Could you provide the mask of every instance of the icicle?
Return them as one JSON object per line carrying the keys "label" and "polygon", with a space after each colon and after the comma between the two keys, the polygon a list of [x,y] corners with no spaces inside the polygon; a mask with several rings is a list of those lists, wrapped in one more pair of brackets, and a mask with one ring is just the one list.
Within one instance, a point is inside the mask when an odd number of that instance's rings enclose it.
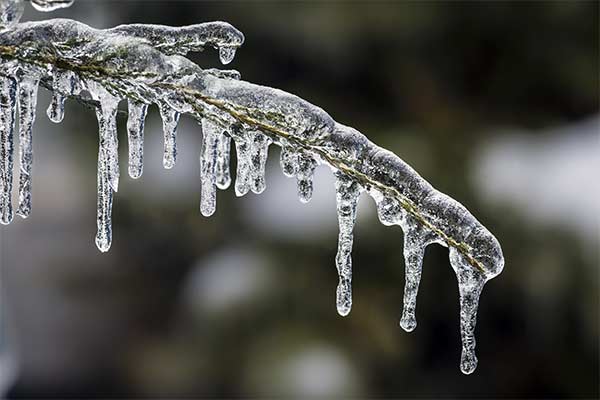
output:
{"label": "icicle", "polygon": [[13,217],[12,200],[11,201],[13,176],[14,131],[16,108],[16,80],[0,75],[0,223],[6,225],[12,221]]}
{"label": "icicle", "polygon": [[108,176],[108,158],[106,153],[100,146],[98,157],[97,186],[98,195],[97,202],[97,233],[95,239],[96,247],[102,252],[106,252],[110,249],[112,241],[112,215],[113,193]]}
{"label": "icicle", "polygon": [[298,156],[298,171],[297,175],[298,193],[300,201],[306,203],[311,200],[313,191],[313,174],[317,164],[314,158],[306,153],[300,153]]}
{"label": "icicle", "polygon": [[336,304],[338,313],[342,316],[346,316],[350,312],[352,304],[352,290],[351,286],[352,274],[352,266],[351,255],[353,240],[353,230],[355,222],[358,201],[361,190],[360,185],[353,179],[338,171],[335,173],[336,181],[336,190],[337,210],[339,226],[338,251],[336,257],[336,266],[338,271],[339,279],[336,294]]}
{"label": "icicle", "polygon": [[110,94],[99,84],[93,81],[88,81],[87,85],[92,97],[100,101],[100,107],[96,109],[99,128],[99,145],[97,186],[98,191],[97,214],[97,226],[96,245],[101,252],[109,251],[112,241],[112,231],[111,220],[113,195],[118,189],[119,172],[118,159],[118,146],[116,116],[119,100]]}
{"label": "icicle", "polygon": [[460,367],[461,371],[465,374],[471,374],[476,369],[478,361],[475,352],[476,342],[474,334],[476,323],[478,305],[481,292],[486,280],[482,274],[467,262],[459,252],[451,246],[450,251],[450,262],[452,267],[456,273],[459,287],[460,305],[460,323],[462,347]]}
{"label": "icicle", "polygon": [[250,189],[250,179],[251,175],[250,164],[250,147],[246,135],[234,138],[236,148],[237,160],[237,170],[235,186],[235,190],[236,196],[240,197],[248,193]]}
{"label": "icicle", "polygon": [[402,316],[400,321],[400,325],[405,331],[410,332],[416,328],[417,324],[415,312],[418,290],[421,278],[422,266],[426,243],[419,234],[407,229],[404,238],[405,277],[405,284]]}
{"label": "icicle", "polygon": [[228,188],[231,184],[230,169],[230,158],[231,138],[224,133],[217,136],[217,145],[216,180],[216,184],[218,188],[224,190]]}
{"label": "icicle", "polygon": [[86,83],[87,88],[93,99],[100,102],[100,107],[95,110],[99,125],[100,146],[106,156],[106,169],[110,186],[114,192],[118,191],[119,180],[120,174],[119,170],[118,149],[118,142],[116,120],[117,111],[119,99],[110,94],[101,84],[89,79]]}
{"label": "icicle", "polygon": [[32,136],[32,129],[36,114],[37,96],[39,78],[33,78],[26,76],[21,76],[18,82],[19,100],[19,158],[20,164],[19,187],[19,205],[16,213],[23,218],[27,218],[31,212],[31,189],[32,177],[31,179],[33,157]]}
{"label": "icicle", "polygon": [[369,192],[376,202],[378,215],[380,222],[387,226],[396,225],[400,225],[404,232],[405,283],[404,293],[403,310],[400,325],[405,331],[410,332],[414,330],[417,324],[415,313],[418,290],[421,277],[422,265],[423,258],[426,245],[431,242],[429,237],[423,235],[419,224],[406,214],[399,201],[392,197],[387,196],[376,190],[373,189]]}
{"label": "icicle", "polygon": [[235,56],[236,52],[236,47],[226,47],[222,46],[224,47],[219,47],[219,56],[221,63],[225,65],[231,63],[233,60]]}
{"label": "icicle", "polygon": [[268,148],[272,141],[269,137],[260,132],[256,131],[251,134],[250,160],[251,188],[252,192],[258,194],[262,193],[266,189],[265,175],[265,171],[268,152]]}
{"label": "icicle", "polygon": [[47,110],[48,119],[55,123],[60,123],[64,118],[65,102],[68,96],[79,92],[78,78],[72,71],[64,70],[53,70],[53,94],[51,102]]}
{"label": "icicle", "polygon": [[165,169],[170,169],[174,167],[176,160],[177,153],[176,140],[176,131],[180,116],[180,114],[165,103],[160,103],[160,114],[163,122],[164,144],[164,148],[163,165]]}
{"label": "icicle", "polygon": [[102,110],[96,110],[100,128],[99,132],[100,136],[100,145],[106,156],[106,169],[108,180],[113,191],[117,192],[119,183],[118,147],[118,143],[116,121],[117,108],[115,103],[115,107],[107,107],[106,109],[101,106]]}
{"label": "icicle", "polygon": [[65,102],[67,97],[56,91],[53,92],[53,93],[51,102],[47,110],[47,115],[50,120],[55,123],[60,123],[64,118],[64,112]]}
{"label": "icicle", "polygon": [[218,153],[218,146],[219,138],[222,134],[217,125],[207,119],[202,119],[202,126],[203,136],[202,151],[200,160],[201,166],[201,214],[209,218],[215,211],[216,207],[216,168]]}
{"label": "icicle", "polygon": [[129,166],[128,171],[131,178],[136,179],[140,178],[143,172],[143,158],[144,136],[144,128],[148,105],[137,101],[129,100],[128,105],[128,120],[127,124],[128,136],[129,162]]}
{"label": "icicle", "polygon": [[280,164],[284,175],[288,177],[293,177],[297,175],[298,171],[298,153],[291,148],[287,147],[281,147],[281,153]]}

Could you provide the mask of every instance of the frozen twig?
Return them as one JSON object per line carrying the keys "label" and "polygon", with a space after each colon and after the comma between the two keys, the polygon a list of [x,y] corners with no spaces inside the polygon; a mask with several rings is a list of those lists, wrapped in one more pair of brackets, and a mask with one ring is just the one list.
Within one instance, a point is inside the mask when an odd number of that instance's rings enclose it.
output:
{"label": "frozen twig", "polygon": [[242,33],[225,22],[214,22],[179,28],[137,24],[99,31],[74,20],[57,20],[6,25],[10,27],[0,34],[0,215],[2,224],[12,220],[11,190],[12,186],[13,138],[16,104],[20,103],[20,184],[22,217],[29,215],[31,153],[25,143],[31,143],[31,126],[35,117],[34,90],[40,84],[54,93],[49,115],[54,122],[62,120],[65,99],[72,96],[94,109],[98,118],[100,142],[98,162],[98,229],[96,243],[101,251],[109,251],[112,239],[111,217],[113,194],[118,190],[119,178],[116,126],[117,105],[122,98],[128,100],[129,174],[136,179],[141,175],[143,166],[143,126],[148,104],[157,104],[161,111],[165,135],[164,166],[171,169],[176,161],[176,126],[181,114],[189,115],[201,123],[204,134],[201,159],[202,179],[201,214],[212,215],[216,207],[216,188],[225,189],[229,186],[230,140],[234,141],[238,159],[235,190],[238,197],[250,191],[260,194],[265,188],[264,172],[269,145],[273,143],[282,148],[281,164],[285,175],[297,178],[299,198],[308,202],[312,194],[312,175],[317,164],[326,164],[335,172],[340,232],[336,263],[340,279],[337,294],[338,313],[346,316],[351,310],[351,253],[358,195],[364,190],[374,197],[382,224],[401,226],[405,234],[406,282],[401,326],[409,332],[416,327],[415,308],[425,246],[435,242],[450,248],[450,262],[458,277],[461,307],[461,330],[463,342],[461,370],[470,374],[476,367],[474,331],[479,294],[485,282],[502,272],[504,264],[501,248],[494,236],[458,202],[436,190],[395,154],[376,145],[355,129],[336,122],[322,109],[284,91],[242,81],[237,71],[204,70],[183,56],[191,51],[200,51],[207,47],[217,47],[222,63],[229,63],[244,40]]}

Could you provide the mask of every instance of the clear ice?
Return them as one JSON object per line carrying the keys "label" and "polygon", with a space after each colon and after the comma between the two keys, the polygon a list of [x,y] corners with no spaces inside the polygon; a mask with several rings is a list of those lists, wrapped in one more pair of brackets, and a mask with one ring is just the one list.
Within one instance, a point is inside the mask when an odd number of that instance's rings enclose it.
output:
{"label": "clear ice", "polygon": [[0,224],[7,225],[12,221],[13,217],[12,199],[13,169],[14,137],[16,106],[16,81],[12,78],[1,76],[0,79]]}
{"label": "clear ice", "polygon": [[202,119],[202,126],[203,137],[202,146],[202,151],[200,159],[201,169],[201,204],[200,208],[202,215],[209,217],[216,211],[216,191],[217,169],[219,138],[222,134],[222,130],[208,119]]}
{"label": "clear ice", "polygon": [[460,366],[461,371],[465,374],[469,374],[473,373],[477,366],[478,361],[475,352],[476,339],[474,335],[479,298],[486,280],[483,276],[471,267],[454,248],[450,248],[450,263],[457,276],[459,289],[460,313],[460,327],[462,343],[462,348]]}
{"label": "clear ice", "polygon": [[[116,116],[120,100],[128,100],[128,114],[129,176],[139,179],[143,170],[144,123],[149,104],[158,104],[164,127],[164,167],[172,168],[176,160],[176,129],[180,114],[188,114],[202,123],[203,141],[200,157],[201,173],[201,213],[207,217],[216,211],[216,188],[226,189],[231,185],[230,164],[231,139],[235,144],[237,167],[234,188],[236,196],[265,191],[265,169],[269,147],[273,143],[281,147],[280,165],[284,174],[297,180],[298,196],[302,202],[309,202],[313,193],[313,173],[318,164],[328,164],[335,173],[339,239],[335,262],[340,277],[335,297],[338,314],[347,316],[352,306],[352,268],[351,253],[359,192],[365,190],[375,199],[379,219],[383,225],[399,225],[404,232],[405,286],[400,326],[408,332],[416,328],[416,303],[425,249],[429,244],[436,243],[449,247],[449,259],[457,277],[460,301],[460,324],[462,347],[460,370],[468,375],[476,369],[475,328],[479,297],[485,282],[501,273],[504,263],[501,247],[495,237],[460,203],[438,191],[396,155],[377,146],[355,129],[338,123],[322,109],[290,93],[242,81],[238,71],[201,68],[183,56],[208,48],[217,49],[222,63],[229,63],[244,40],[242,33],[225,22],[213,22],[177,28],[154,25],[132,24],[99,31],[71,19],[18,23],[24,8],[22,0],[0,0],[0,173],[0,223],[7,224],[14,218],[11,204],[16,110],[19,109],[19,215],[26,217],[31,211],[32,126],[35,119],[36,95],[38,84],[54,92],[47,116],[56,123],[63,119],[65,98],[74,97],[95,107],[99,127],[97,221],[96,245],[101,252],[109,251],[112,241],[111,214],[114,194],[119,186],[119,166]],[[36,9],[48,10],[68,6],[72,0],[31,0]]]}
{"label": "clear ice", "polygon": [[128,171],[131,178],[136,179],[140,178],[143,172],[143,159],[144,137],[144,132],[145,120],[148,108],[148,105],[143,103],[132,100],[128,100],[128,119],[127,123],[128,139],[128,146],[129,166]]}
{"label": "clear ice", "polygon": [[217,21],[182,27],[175,27],[147,24],[131,24],[118,26],[107,31],[130,37],[138,38],[167,55],[185,55],[190,52],[202,51],[207,47],[212,47],[219,50],[219,56],[222,64],[228,64],[233,60],[237,48],[243,44],[245,38],[241,32],[228,23]]}
{"label": "clear ice", "polygon": [[403,308],[400,325],[405,331],[410,332],[414,330],[417,326],[416,315],[416,302],[418,290],[421,278],[422,266],[426,244],[420,236],[409,229],[405,230],[403,251],[405,262],[405,283]]}
{"label": "clear ice", "polygon": [[19,204],[16,213],[23,218],[27,218],[31,212],[32,196],[31,191],[32,179],[33,147],[33,138],[32,134],[33,130],[33,125],[36,116],[37,96],[39,80],[36,74],[32,77],[18,73],[18,91],[19,113],[19,163],[20,167],[19,182]]}
{"label": "clear ice", "polygon": [[317,164],[316,160],[310,155],[305,152],[301,152],[298,156],[297,167],[297,177],[298,195],[301,202],[307,203],[311,200],[313,192],[313,177]]}
{"label": "clear ice", "polygon": [[79,93],[80,89],[78,86],[78,77],[71,71],[58,69],[53,72],[53,82],[52,89],[53,93],[51,102],[48,108],[47,113],[50,120],[55,123],[61,123],[64,117],[65,103],[67,97]]}
{"label": "clear ice", "polygon": [[231,63],[235,57],[236,49],[235,47],[219,47],[219,56],[221,63],[225,65]]}
{"label": "clear ice", "polygon": [[165,103],[162,103],[159,108],[163,126],[164,142],[164,146],[163,165],[165,169],[170,169],[174,167],[176,161],[177,151],[176,143],[177,127],[180,117],[180,113],[175,110]]}
{"label": "clear ice", "polygon": [[250,154],[250,145],[249,140],[244,133],[239,137],[235,137],[234,140],[237,157],[237,169],[235,185],[235,190],[236,196],[240,197],[246,195],[250,190],[251,177]]}
{"label": "clear ice", "polygon": [[283,174],[288,177],[295,177],[298,172],[298,153],[291,148],[286,146],[281,147],[280,162]]}
{"label": "clear ice", "polygon": [[362,189],[357,181],[338,171],[335,173],[336,181],[335,185],[336,189],[336,199],[339,228],[338,245],[338,249],[335,261],[339,277],[339,281],[336,292],[336,305],[338,313],[342,316],[348,315],[351,309],[352,303],[352,265],[351,254],[353,242],[353,231],[356,219],[358,200]]}
{"label": "clear ice", "polygon": [[217,137],[217,146],[216,175],[216,184],[219,189],[225,190],[231,185],[230,166],[230,157],[231,139],[225,131]]}
{"label": "clear ice", "polygon": [[251,133],[250,144],[250,171],[251,189],[253,193],[260,194],[266,189],[265,175],[265,171],[269,145],[272,143],[272,140],[261,132],[256,131]]}

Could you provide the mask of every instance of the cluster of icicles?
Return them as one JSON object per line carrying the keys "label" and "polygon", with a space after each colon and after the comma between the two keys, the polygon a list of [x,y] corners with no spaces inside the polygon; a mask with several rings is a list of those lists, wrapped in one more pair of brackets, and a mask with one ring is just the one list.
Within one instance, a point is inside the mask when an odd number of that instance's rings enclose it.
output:
{"label": "cluster of icicles", "polygon": [[[460,367],[464,374],[472,373],[477,365],[474,334],[479,296],[485,282],[502,272],[504,262],[498,242],[462,205],[435,189],[395,155],[374,145],[356,130],[336,123],[321,109],[284,92],[240,81],[237,71],[193,70],[191,81],[186,75],[178,79],[228,104],[237,114],[253,113],[241,123],[233,123],[221,116],[209,119],[211,113],[223,112],[209,105],[200,114],[188,105],[175,107],[181,100],[163,101],[156,97],[163,123],[164,141],[163,166],[168,169],[173,168],[177,159],[176,131],[181,112],[190,113],[200,120],[203,136],[200,159],[201,179],[201,213],[206,217],[215,213],[217,188],[226,189],[231,185],[230,154],[233,140],[237,156],[237,168],[234,188],[237,196],[262,192],[266,189],[265,168],[270,144],[281,146],[281,167],[285,176],[297,178],[299,199],[308,203],[313,193],[312,174],[319,163],[329,164],[335,174],[339,235],[336,262],[339,278],[336,294],[336,304],[339,315],[348,315],[352,305],[352,271],[351,250],[359,195],[365,190],[375,200],[380,221],[386,225],[400,225],[404,232],[404,250],[406,277],[401,327],[409,332],[416,328],[415,307],[425,248],[434,242],[450,247],[450,262],[457,275],[459,287],[462,352]],[[0,222],[7,225],[13,219],[12,192],[14,143],[13,139],[18,109],[19,145],[19,201],[16,213],[25,219],[31,212],[32,127],[35,119],[37,89],[43,79],[50,77],[53,96],[47,112],[49,118],[56,123],[63,121],[65,99],[87,92],[95,103],[99,129],[97,228],[96,245],[103,252],[109,251],[112,239],[111,220],[113,197],[119,186],[119,162],[116,118],[120,100],[128,98],[128,173],[135,180],[143,174],[144,123],[149,104],[138,97],[120,96],[101,79],[50,65],[46,67],[2,57],[0,75]],[[108,31],[144,39],[164,55],[185,54],[201,47],[193,40],[178,40],[178,35],[191,35],[190,28],[174,28],[145,25],[128,25]],[[212,22],[209,28],[202,27],[202,38],[206,40],[206,29],[210,29],[210,45],[217,48],[223,64],[231,62],[244,36],[228,24]],[[86,39],[100,33],[73,21],[57,20],[42,28],[46,35],[54,22],[57,32],[73,30]],[[289,129],[287,137],[278,137],[259,120],[254,127],[250,122],[270,115],[283,116],[274,123]],[[179,70],[189,71],[188,59],[166,57],[163,66],[176,65]],[[159,56],[148,47],[132,58],[139,62]],[[130,89],[146,93],[150,84],[132,80]],[[37,28],[31,24],[22,29],[26,37]],[[470,261],[465,255],[465,247],[475,255]],[[344,169],[333,161],[344,158]],[[120,38],[112,36],[110,40],[122,45]]]}

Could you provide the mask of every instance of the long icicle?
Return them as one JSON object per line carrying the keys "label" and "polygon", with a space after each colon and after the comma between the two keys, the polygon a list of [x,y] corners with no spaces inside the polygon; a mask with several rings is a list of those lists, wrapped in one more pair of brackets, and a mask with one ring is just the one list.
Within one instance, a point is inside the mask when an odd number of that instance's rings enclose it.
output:
{"label": "long icicle", "polygon": [[111,182],[111,173],[118,172],[118,162],[116,165],[117,171],[114,171],[115,163],[114,157],[118,158],[117,128],[116,124],[117,102],[112,100],[106,101],[102,101],[100,107],[96,112],[99,126],[99,140],[100,142],[98,160],[98,173],[97,182],[98,186],[97,221],[97,233],[95,241],[98,248],[101,252],[107,252],[110,248],[112,241],[112,213],[113,193],[116,189]]}
{"label": "long icicle", "polygon": [[216,211],[216,173],[218,137],[222,135],[221,130],[214,123],[207,119],[202,119],[203,140],[200,160],[201,168],[201,205],[200,207],[202,215],[209,217]]}
{"label": "long icicle", "polygon": [[416,315],[416,305],[418,290],[421,278],[423,260],[426,244],[419,234],[409,230],[405,232],[404,239],[405,275],[405,282],[402,317],[401,316],[400,325],[405,331],[410,332],[414,330],[417,326]]}
{"label": "long icicle", "polygon": [[128,120],[127,124],[128,138],[128,153],[129,159],[128,172],[131,178],[136,179],[140,178],[143,172],[144,132],[145,120],[148,108],[148,105],[137,101],[129,100],[128,105]]}
{"label": "long icicle", "polygon": [[32,130],[36,115],[37,97],[39,77],[34,78],[24,75],[19,77],[18,83],[19,119],[19,163],[20,167],[19,184],[19,204],[16,213],[23,218],[27,218],[31,214],[32,200],[31,188],[32,184],[33,142]]}
{"label": "long icicle", "polygon": [[104,152],[106,157],[106,171],[109,184],[114,192],[118,192],[119,181],[120,177],[118,151],[118,141],[116,125],[116,116],[118,108],[118,104],[120,100],[107,91],[100,83],[92,80],[86,80],[85,85],[93,99],[98,101],[100,105],[96,110],[96,114],[99,126],[100,146]]}
{"label": "long icicle", "polygon": [[177,125],[181,114],[166,103],[161,103],[159,107],[163,124],[164,146],[163,165],[165,169],[169,169],[173,168],[176,162],[177,152],[176,138],[177,134]]}
{"label": "long icicle", "polygon": [[13,178],[14,131],[15,127],[16,103],[16,81],[11,78],[0,76],[0,224],[7,225],[12,221],[13,217],[12,200],[11,201]]}
{"label": "long icicle", "polygon": [[110,249],[112,241],[112,215],[113,193],[108,177],[107,168],[107,154],[99,147],[98,161],[97,182],[97,189],[98,193],[97,202],[97,233],[95,239],[96,245],[101,252],[106,252]]}
{"label": "long icicle", "polygon": [[351,254],[353,242],[353,230],[355,223],[358,201],[361,190],[360,185],[353,179],[339,171],[335,173],[336,181],[336,192],[337,210],[339,226],[338,249],[336,257],[336,265],[339,277],[339,281],[336,292],[336,305],[338,313],[342,316],[348,315],[351,309],[352,303],[352,289],[351,285],[352,277],[352,265]]}
{"label": "long icicle", "polygon": [[476,345],[475,332],[477,313],[480,294],[486,281],[485,277],[469,265],[469,264],[455,248],[450,248],[450,252],[449,257],[451,265],[457,276],[459,289],[460,305],[460,325],[462,346],[460,366],[461,371],[465,374],[470,374],[475,371],[478,361],[475,352]]}

